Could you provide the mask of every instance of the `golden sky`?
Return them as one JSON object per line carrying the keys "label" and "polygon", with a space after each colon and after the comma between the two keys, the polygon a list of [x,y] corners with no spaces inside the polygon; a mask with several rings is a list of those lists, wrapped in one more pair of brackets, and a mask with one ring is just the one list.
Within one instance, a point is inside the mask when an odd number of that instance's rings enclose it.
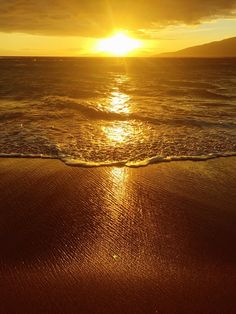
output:
{"label": "golden sky", "polygon": [[[140,40],[140,46],[133,41],[134,50],[130,51],[130,55],[149,56],[168,51],[174,51],[187,47],[235,36],[236,32],[236,0],[138,0],[134,1],[128,0],[85,0],[43,0],[39,1],[27,0],[0,0],[0,55],[69,56],[94,56],[103,54],[98,48],[101,44],[101,40],[107,37],[112,36],[118,32],[122,33],[134,40]],[[107,54],[109,55],[109,48]]]}

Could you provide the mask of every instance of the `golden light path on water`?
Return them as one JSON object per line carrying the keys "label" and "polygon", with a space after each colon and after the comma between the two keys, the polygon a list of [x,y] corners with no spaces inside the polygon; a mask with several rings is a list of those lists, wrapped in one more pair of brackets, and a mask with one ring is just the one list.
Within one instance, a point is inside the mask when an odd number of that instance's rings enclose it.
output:
{"label": "golden light path on water", "polygon": [[130,122],[125,121],[121,121],[117,127],[117,125],[111,126],[106,126],[102,127],[102,129],[108,140],[111,145],[123,144],[126,143],[131,140],[131,139],[134,135],[134,133],[135,131],[133,126],[128,123]]}
{"label": "golden light path on water", "polygon": [[114,85],[108,97],[108,110],[115,113],[122,114],[127,114],[131,113],[132,109],[130,103],[131,97],[123,92],[120,91],[120,87],[125,84],[129,81],[129,79],[128,75],[123,74],[116,77],[115,78]]}
{"label": "golden light path on water", "polygon": [[[115,168],[111,168],[110,173],[112,180],[113,184],[112,189],[115,194],[117,198],[117,202],[119,206],[119,208],[122,208],[122,204],[124,204],[126,189],[125,189],[128,179],[128,173],[126,168],[122,167],[113,167]],[[119,212],[121,211],[114,210],[112,209],[110,213],[111,213],[111,215],[114,219],[118,219],[121,213]]]}
{"label": "golden light path on water", "polygon": [[111,112],[127,114],[130,113],[130,107],[128,103],[130,99],[131,98],[127,95],[118,91],[115,91],[111,93],[110,104],[110,110]]}
{"label": "golden light path on water", "polygon": [[[103,260],[107,260],[107,257],[110,256],[110,262],[105,264],[103,268],[107,269],[117,277],[117,274],[126,272],[123,262],[127,263],[131,258],[130,253],[127,249],[127,245],[124,241],[120,239],[120,235],[125,232],[123,228],[125,219],[132,222],[135,215],[132,211],[127,211],[126,203],[130,190],[129,173],[125,167],[113,167],[108,170],[107,174],[110,181],[110,190],[107,190],[103,198],[103,207],[106,211],[106,215],[100,223],[103,230],[103,237],[97,243],[97,248],[98,255],[103,256]],[[112,241],[107,243],[104,247],[104,238],[112,239]]]}
{"label": "golden light path on water", "polygon": [[[112,90],[108,99],[108,105],[107,110],[110,112],[119,114],[126,115],[130,114],[132,110],[131,108],[130,101],[131,100],[130,96],[124,93],[119,91],[119,86],[123,83],[127,82],[129,76],[123,75],[115,78],[115,85]],[[109,141],[110,145],[124,144],[131,140],[135,133],[134,127],[127,121],[120,121],[111,125],[102,127],[102,130],[106,136]]]}

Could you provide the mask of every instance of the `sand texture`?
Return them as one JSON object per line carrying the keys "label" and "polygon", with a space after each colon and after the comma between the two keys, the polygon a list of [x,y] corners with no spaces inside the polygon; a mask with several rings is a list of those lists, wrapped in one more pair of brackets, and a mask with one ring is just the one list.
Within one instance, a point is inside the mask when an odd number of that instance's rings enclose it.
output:
{"label": "sand texture", "polygon": [[201,162],[175,162],[159,164],[137,169],[108,167],[94,168],[79,168],[65,166],[62,162],[54,160],[26,159],[7,159],[1,158],[0,163],[0,314],[37,313],[79,313],[108,314],[123,313],[146,314],[205,313],[224,314],[236,313],[236,158],[223,158]]}

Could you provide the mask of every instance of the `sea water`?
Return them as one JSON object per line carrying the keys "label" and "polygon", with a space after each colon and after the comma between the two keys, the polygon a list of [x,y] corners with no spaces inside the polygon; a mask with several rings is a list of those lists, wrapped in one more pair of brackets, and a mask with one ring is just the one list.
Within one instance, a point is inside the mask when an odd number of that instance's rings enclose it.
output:
{"label": "sea water", "polygon": [[169,59],[147,58],[0,58],[0,156],[53,158],[62,160],[70,165],[79,165],[92,166],[114,164],[132,166],[139,166],[157,162],[175,160],[199,160],[224,156],[236,155],[236,59]]}

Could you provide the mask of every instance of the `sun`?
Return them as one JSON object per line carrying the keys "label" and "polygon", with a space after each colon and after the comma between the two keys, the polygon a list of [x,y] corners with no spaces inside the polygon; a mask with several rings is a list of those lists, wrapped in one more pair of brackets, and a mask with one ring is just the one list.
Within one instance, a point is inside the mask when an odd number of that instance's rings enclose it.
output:
{"label": "sun", "polygon": [[113,36],[108,38],[102,39],[98,42],[97,50],[101,52],[107,53],[111,55],[118,56],[125,56],[127,55],[136,49],[140,48],[141,46],[141,42],[128,36],[125,33],[119,32],[114,35]]}

